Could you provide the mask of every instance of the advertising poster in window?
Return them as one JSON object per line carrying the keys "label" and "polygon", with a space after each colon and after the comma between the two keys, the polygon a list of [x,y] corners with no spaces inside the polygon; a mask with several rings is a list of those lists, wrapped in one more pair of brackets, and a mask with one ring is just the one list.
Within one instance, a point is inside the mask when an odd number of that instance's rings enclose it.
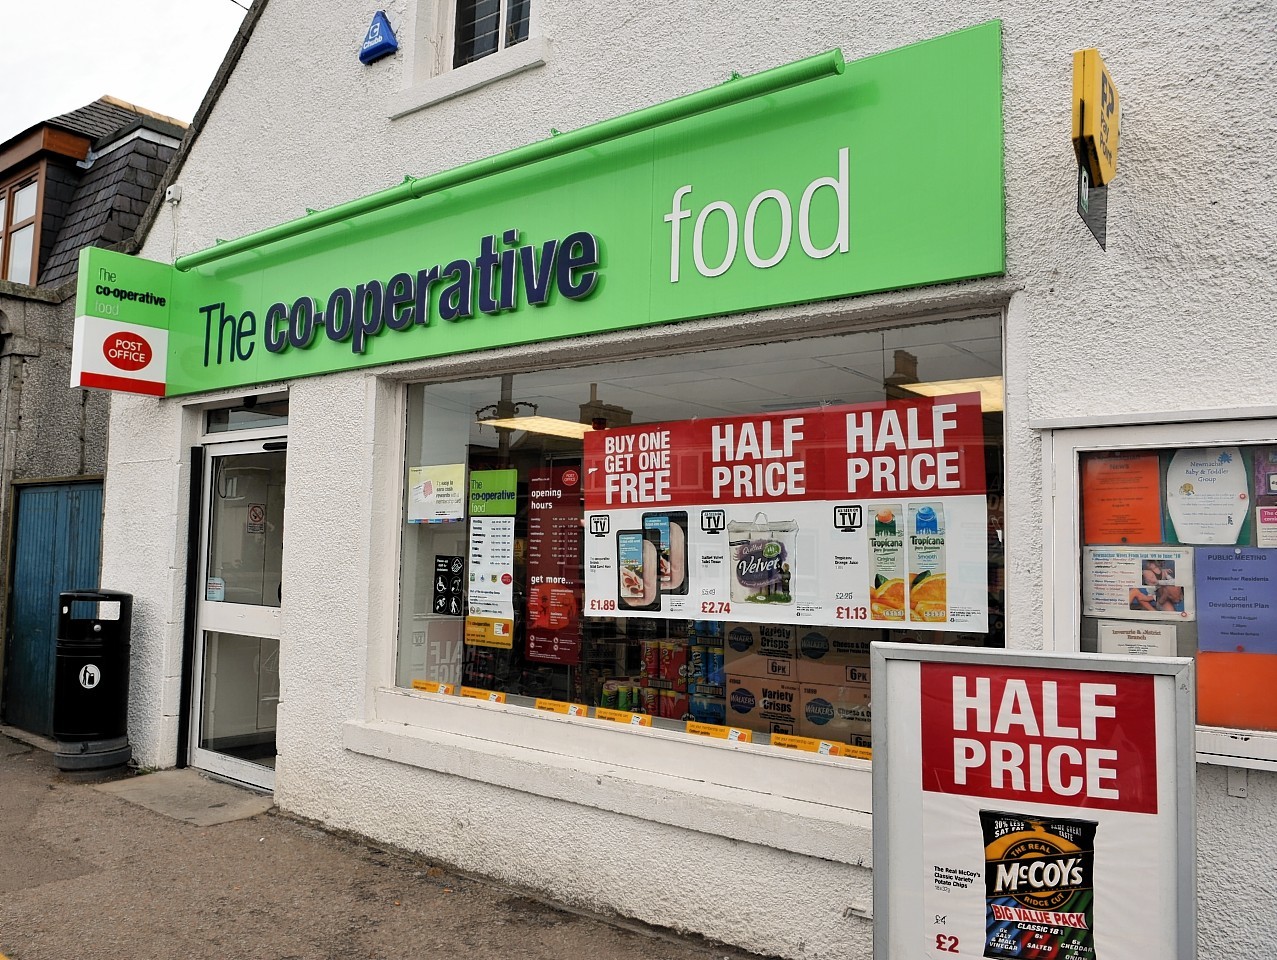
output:
{"label": "advertising poster in window", "polygon": [[1255,447],[1253,454],[1255,504],[1256,544],[1261,547],[1277,547],[1277,447],[1265,445]]}
{"label": "advertising poster in window", "polygon": [[580,610],[583,587],[581,579],[583,505],[580,469],[575,467],[532,469],[529,476],[527,558],[528,580],[527,641],[526,654],[528,659],[546,663],[577,665],[580,660]]}
{"label": "advertising poster in window", "polygon": [[471,645],[490,646],[508,649],[512,647],[514,618],[513,589],[515,522],[514,517],[472,517],[470,522],[468,596],[465,642]]}
{"label": "advertising poster in window", "polygon": [[464,638],[467,645],[487,646],[508,649],[512,648],[514,619],[513,590],[515,535],[515,508],[517,497],[517,472],[513,470],[473,471],[470,484],[470,517],[468,549],[468,606]]}
{"label": "advertising poster in window", "polygon": [[1083,531],[1084,542],[1093,544],[1126,543],[1154,544],[1162,541],[1159,455],[1155,453],[1088,454],[1082,459],[1081,472]]}
{"label": "advertising poster in window", "polygon": [[831,407],[727,418],[708,418],[595,431],[585,436],[585,614],[680,619],[713,618],[745,621],[984,632],[988,621],[987,542],[983,423],[978,393],[959,396]]}
{"label": "advertising poster in window", "polygon": [[436,555],[434,561],[432,591],[432,610],[434,614],[444,616],[463,616],[465,578],[464,574],[465,560],[462,556]]}
{"label": "advertising poster in window", "polygon": [[1083,552],[1082,588],[1083,592],[1083,615],[1088,616],[1141,620],[1189,621],[1195,617],[1196,605],[1193,569],[1194,549],[1161,547],[1084,547]]}
{"label": "advertising poster in window", "polygon": [[468,502],[470,517],[489,516],[503,516],[514,517],[517,511],[517,487],[518,479],[517,470],[509,469],[473,471],[470,476]]}
{"label": "advertising poster in window", "polygon": [[1189,661],[1147,658],[1148,669],[1133,669],[1127,660],[1106,669],[1093,658],[1010,656],[972,652],[946,659],[952,648],[924,646],[896,654],[904,645],[889,643],[873,664],[875,710],[875,747],[884,746],[888,769],[875,762],[875,866],[886,863],[886,877],[875,877],[875,958],[1054,958],[1058,960],[1188,956],[1196,944],[1191,930],[1194,901],[1191,790],[1191,727],[1178,721],[1177,706],[1190,712],[1192,666]]}
{"label": "advertising poster in window", "polygon": [[1277,506],[1257,506],[1256,511],[1256,544],[1261,547],[1277,547]]}
{"label": "advertising poster in window", "polygon": [[1255,447],[1253,453],[1255,491],[1258,502],[1267,505],[1277,504],[1277,447],[1269,445]]}
{"label": "advertising poster in window", "polygon": [[464,519],[466,502],[465,463],[418,466],[409,467],[407,520],[411,523],[422,523],[456,521]]}

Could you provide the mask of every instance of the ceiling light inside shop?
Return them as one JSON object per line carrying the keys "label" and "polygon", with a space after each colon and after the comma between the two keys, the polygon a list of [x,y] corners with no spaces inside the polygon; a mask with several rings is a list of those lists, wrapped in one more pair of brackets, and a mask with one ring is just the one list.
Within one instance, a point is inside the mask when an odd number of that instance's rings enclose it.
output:
{"label": "ceiling light inside shop", "polygon": [[582,440],[586,434],[593,431],[592,425],[537,415],[503,418],[481,419],[477,421],[481,426],[489,426],[572,439]]}
{"label": "ceiling light inside shop", "polygon": [[980,392],[982,411],[986,413],[1002,412],[1004,408],[1004,398],[1003,377],[972,378],[903,384],[899,388],[926,397],[946,396],[974,392]]}

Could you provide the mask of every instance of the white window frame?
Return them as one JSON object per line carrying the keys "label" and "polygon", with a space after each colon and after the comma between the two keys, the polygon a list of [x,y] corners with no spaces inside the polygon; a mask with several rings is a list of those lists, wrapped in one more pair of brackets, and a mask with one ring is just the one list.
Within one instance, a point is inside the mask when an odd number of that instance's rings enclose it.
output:
{"label": "white window frame", "polygon": [[[42,227],[46,186],[45,163],[41,162],[34,167],[26,169],[0,184],[0,198],[4,199],[3,219],[0,223],[0,280],[8,280],[13,234],[30,226],[32,230],[32,249],[27,279],[8,281],[33,286],[37,285],[41,266]],[[17,193],[32,184],[37,190],[34,210],[31,216],[12,223],[15,214],[14,203]]]}
{"label": "white window frame", "polygon": [[[548,63],[552,52],[549,40],[541,31],[540,2],[531,0],[528,39],[458,68],[452,66],[454,53],[456,0],[417,0],[414,11],[408,17],[406,50],[405,87],[390,100],[388,112],[390,118],[395,119]],[[505,0],[502,0],[502,17],[505,17]]]}
{"label": "white window frame", "polygon": [[[1079,465],[1081,454],[1094,451],[1134,451],[1184,447],[1266,443],[1277,443],[1277,411],[1267,408],[1255,411],[1255,419],[1205,419],[1220,412],[1203,412],[1201,420],[1156,423],[1087,421],[1031,424],[1042,430],[1043,477],[1044,623],[1047,629],[1047,649],[1065,652],[1080,652],[1081,602],[1081,533]],[[1277,732],[1197,725],[1197,762],[1277,771]],[[1245,418],[1246,411],[1237,411],[1238,417]]]}

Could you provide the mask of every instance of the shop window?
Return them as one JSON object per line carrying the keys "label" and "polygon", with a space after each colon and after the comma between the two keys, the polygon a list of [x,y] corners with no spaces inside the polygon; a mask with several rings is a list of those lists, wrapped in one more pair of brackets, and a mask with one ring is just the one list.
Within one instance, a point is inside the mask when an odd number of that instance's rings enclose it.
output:
{"label": "shop window", "polygon": [[1058,545],[1056,555],[1069,553],[1076,601],[1062,604],[1055,621],[1064,638],[1072,635],[1083,652],[1139,656],[1183,656],[1196,658],[1197,710],[1199,759],[1226,762],[1277,759],[1277,703],[1271,693],[1277,685],[1277,440],[1270,429],[1199,425],[1139,427],[1138,446],[1129,428],[1068,432],[1055,449],[1056,471],[1068,471],[1067,503],[1076,504],[1076,523],[1056,519],[1075,529],[1074,546]]}
{"label": "shop window", "polygon": [[1003,646],[1001,322],[999,316],[449,383],[411,385],[408,397],[397,686],[568,714],[865,759],[870,742],[869,647],[876,639]]}
{"label": "shop window", "polygon": [[12,282],[34,285],[37,265],[39,193],[39,178],[37,173],[31,172],[0,186],[0,276]]}
{"label": "shop window", "polygon": [[453,66],[457,68],[527,40],[530,21],[530,0],[459,0],[456,7],[454,27]]}

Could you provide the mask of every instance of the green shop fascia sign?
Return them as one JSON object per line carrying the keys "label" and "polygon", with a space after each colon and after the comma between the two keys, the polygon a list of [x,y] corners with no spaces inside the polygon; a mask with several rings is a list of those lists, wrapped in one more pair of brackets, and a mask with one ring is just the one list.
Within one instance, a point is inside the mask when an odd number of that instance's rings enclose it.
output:
{"label": "green shop fascia sign", "polygon": [[172,266],[91,248],[81,255],[73,384],[164,395],[180,395],[383,364],[1003,273],[1005,267],[1000,22],[992,22],[848,64],[834,51],[421,179],[180,258]]}

